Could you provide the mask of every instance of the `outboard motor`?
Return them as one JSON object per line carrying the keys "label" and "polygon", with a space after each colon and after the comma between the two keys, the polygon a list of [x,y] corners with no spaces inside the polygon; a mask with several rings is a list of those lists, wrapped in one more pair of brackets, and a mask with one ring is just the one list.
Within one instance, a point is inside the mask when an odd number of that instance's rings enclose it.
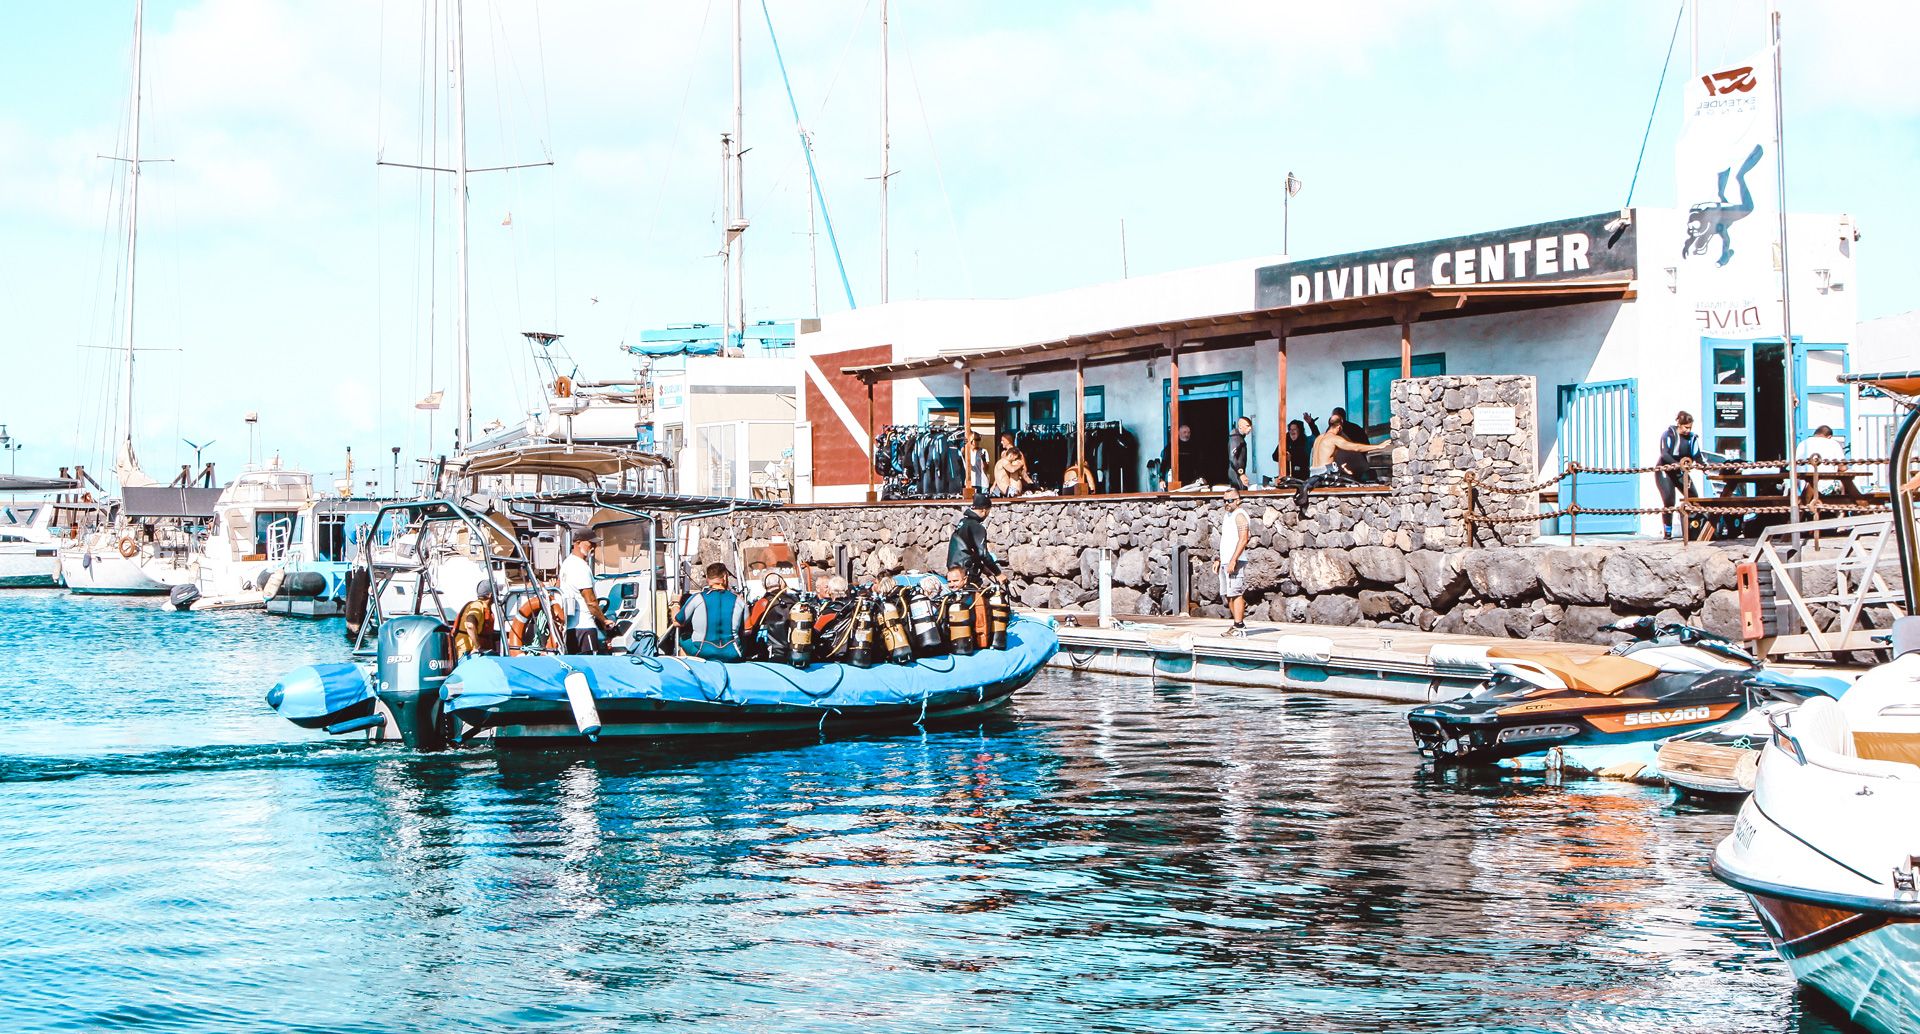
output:
{"label": "outboard motor", "polygon": [[432,615],[405,615],[386,620],[379,626],[377,644],[377,694],[394,718],[406,746],[425,752],[443,750],[449,742],[451,719],[442,712],[441,688],[452,669],[450,631],[444,620]]}
{"label": "outboard motor", "polygon": [[872,599],[863,595],[855,602],[853,611],[848,619],[852,624],[852,633],[846,649],[846,663],[862,668],[871,667],[875,662],[874,655],[877,649]]}
{"label": "outboard motor", "polygon": [[947,592],[944,603],[949,649],[952,654],[959,656],[971,655],[977,651],[974,615],[974,594],[966,589]]}
{"label": "outboard motor", "polygon": [[169,593],[170,604],[177,610],[184,611],[190,610],[196,601],[200,599],[201,593],[197,584],[191,583],[185,583],[174,586]]}
{"label": "outboard motor", "polygon": [[1011,602],[1009,594],[1004,585],[996,582],[988,586],[984,591],[988,616],[989,648],[999,650],[1006,650],[1008,643],[1008,629],[1011,618]]}
{"label": "outboard motor", "polygon": [[795,667],[804,668],[812,661],[814,650],[814,624],[815,612],[812,603],[804,595],[795,599],[787,609],[785,616],[787,654],[786,660]]}
{"label": "outboard motor", "polygon": [[934,601],[914,587],[908,585],[899,591],[903,601],[910,640],[915,653],[923,657],[940,656],[946,653],[947,643],[940,627],[939,610]]}
{"label": "outboard motor", "polygon": [[887,659],[896,664],[910,664],[914,659],[906,625],[904,611],[897,601],[896,594],[890,593],[881,598],[878,604],[879,616],[879,630]]}

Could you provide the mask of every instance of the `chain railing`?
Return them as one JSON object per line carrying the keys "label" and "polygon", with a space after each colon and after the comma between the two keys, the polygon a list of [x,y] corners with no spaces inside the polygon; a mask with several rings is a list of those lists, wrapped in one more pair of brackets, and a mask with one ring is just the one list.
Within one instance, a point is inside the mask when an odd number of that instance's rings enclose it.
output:
{"label": "chain railing", "polygon": [[[1784,460],[1755,460],[1703,462],[1686,457],[1672,463],[1633,467],[1598,467],[1569,461],[1559,473],[1531,485],[1511,486],[1483,482],[1475,470],[1465,474],[1469,539],[1479,525],[1501,526],[1570,519],[1570,537],[1577,540],[1579,516],[1640,516],[1678,514],[1685,529],[1691,517],[1718,518],[1792,514],[1795,508],[1790,502],[1761,504],[1743,501],[1754,498],[1727,494],[1697,497],[1679,492],[1675,505],[1632,508],[1584,507],[1578,504],[1578,474],[1633,475],[1681,472],[1683,485],[1692,486],[1692,474],[1762,469],[1780,479],[1789,493],[1797,489],[1784,483],[1797,478],[1817,489],[1822,472],[1835,473],[1852,468],[1885,467],[1890,461],[1884,458],[1834,459],[1811,457],[1798,461],[1802,468],[1797,475],[1786,470]],[[1504,496],[1534,495],[1555,487],[1571,478],[1569,504],[1558,509],[1509,514],[1487,514],[1480,505],[1480,492]],[[1813,490],[1799,509],[1817,521],[1824,514],[1856,514],[1890,510],[1890,503],[1866,498],[1824,496]]]}

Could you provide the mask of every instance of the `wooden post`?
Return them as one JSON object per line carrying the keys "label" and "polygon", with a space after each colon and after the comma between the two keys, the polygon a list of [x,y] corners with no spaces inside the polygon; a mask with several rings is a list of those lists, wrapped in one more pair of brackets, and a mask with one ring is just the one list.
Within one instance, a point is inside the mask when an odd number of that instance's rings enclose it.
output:
{"label": "wooden post", "polygon": [[[1278,420],[1277,424],[1276,443],[1279,458],[1275,481],[1288,477],[1287,437],[1288,413],[1288,330],[1283,327],[1276,333],[1276,395]],[[1250,456],[1250,464],[1255,461]]]}
{"label": "wooden post", "polygon": [[970,500],[974,489],[973,480],[974,450],[972,444],[972,419],[970,375],[970,369],[962,369],[963,388],[961,423],[963,431],[963,459],[965,470],[965,487],[961,497]]}
{"label": "wooden post", "polygon": [[1411,325],[1411,314],[1403,314],[1400,326],[1401,379],[1411,378],[1412,356]]}
{"label": "wooden post", "polygon": [[1170,340],[1169,420],[1167,428],[1169,471],[1166,475],[1168,490],[1177,489],[1181,486],[1181,472],[1179,456],[1179,437],[1180,419],[1179,414],[1180,392],[1179,357],[1179,340],[1177,335]]}
{"label": "wooden post", "polygon": [[877,434],[874,386],[872,379],[868,379],[866,383],[867,395],[867,429],[868,447],[867,451],[869,459],[868,469],[866,501],[870,503],[877,502],[877,494],[875,482],[875,472],[877,461]]}
{"label": "wooden post", "polygon": [[1091,495],[1094,487],[1089,483],[1091,472],[1085,463],[1085,388],[1084,357],[1077,357],[1075,361],[1075,398],[1076,428],[1074,458],[1076,467],[1081,470],[1083,476],[1076,489],[1075,495]]}

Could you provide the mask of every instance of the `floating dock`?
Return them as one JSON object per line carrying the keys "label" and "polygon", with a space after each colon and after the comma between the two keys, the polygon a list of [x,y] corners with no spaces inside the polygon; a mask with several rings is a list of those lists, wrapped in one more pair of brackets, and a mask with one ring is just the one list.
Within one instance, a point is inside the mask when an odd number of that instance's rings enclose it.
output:
{"label": "floating dock", "polygon": [[1546,653],[1581,659],[1606,652],[1603,646],[1423,632],[1417,630],[1266,622],[1249,622],[1246,637],[1226,637],[1229,620],[1170,616],[1115,621],[1111,627],[1099,627],[1096,615],[1075,611],[1052,611],[1061,645],[1051,665],[1079,671],[1314,692],[1413,703],[1444,700],[1474,692],[1493,674],[1488,651],[1510,658]]}

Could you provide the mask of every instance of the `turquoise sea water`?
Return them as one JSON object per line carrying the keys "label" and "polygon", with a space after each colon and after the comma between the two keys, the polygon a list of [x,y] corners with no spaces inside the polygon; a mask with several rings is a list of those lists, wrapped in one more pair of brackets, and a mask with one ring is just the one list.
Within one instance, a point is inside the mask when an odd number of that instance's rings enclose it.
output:
{"label": "turquoise sea water", "polygon": [[178,615],[149,602],[85,600],[32,590],[0,599],[0,1030],[315,1031],[1169,1031],[1799,1031],[1848,1029],[1818,997],[1798,992],[1738,897],[1705,874],[1705,857],[1731,818],[1672,806],[1663,792],[1612,784],[1437,776],[1417,763],[1397,708],[1301,695],[1046,673],[1003,716],[969,729],[774,746],[513,754],[482,750],[434,756],[313,738],[272,716],[260,698],[281,670],[345,653],[337,627],[246,614]]}

